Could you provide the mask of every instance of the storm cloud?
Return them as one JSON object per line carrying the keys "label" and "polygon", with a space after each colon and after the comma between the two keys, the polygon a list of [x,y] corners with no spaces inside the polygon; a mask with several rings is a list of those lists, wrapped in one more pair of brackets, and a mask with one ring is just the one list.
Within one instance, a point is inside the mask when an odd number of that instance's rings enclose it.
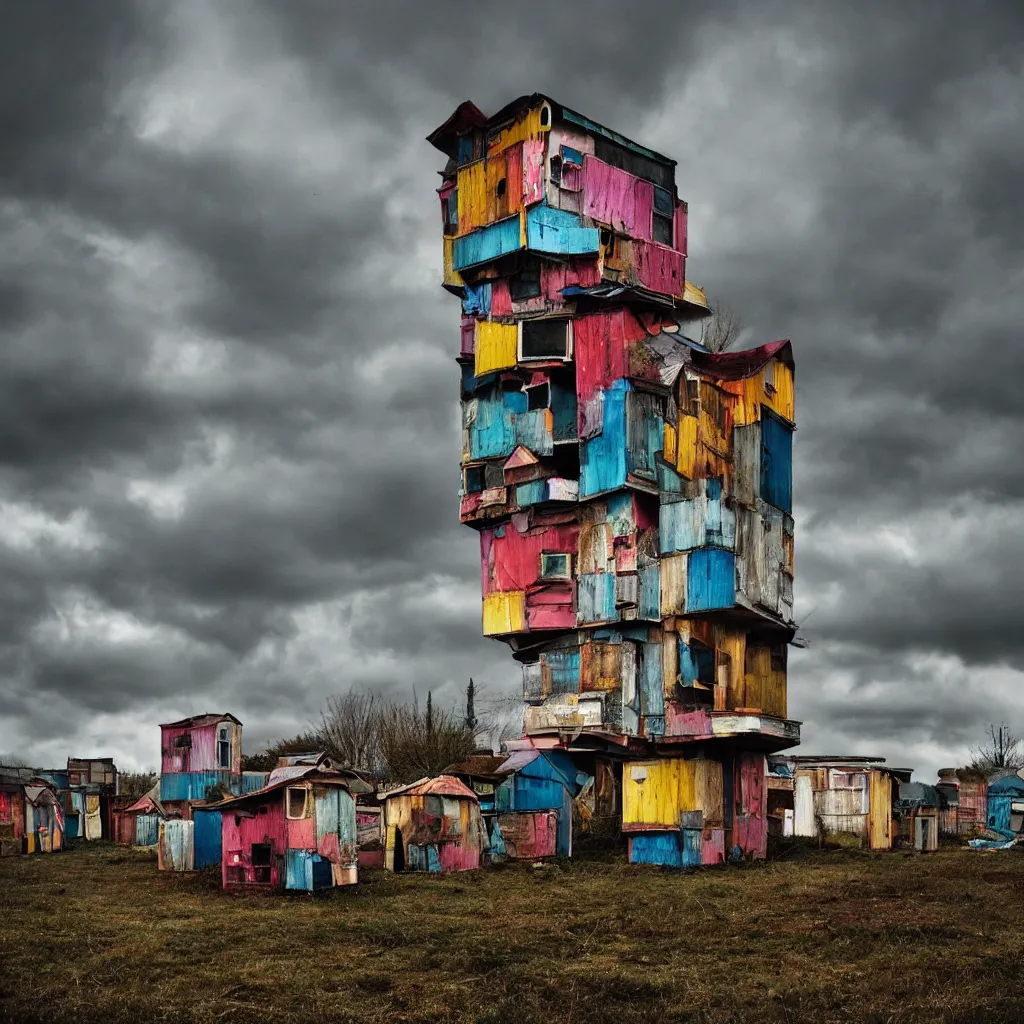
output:
{"label": "storm cloud", "polygon": [[797,358],[797,617],[809,646],[791,657],[790,715],[803,721],[805,751],[879,754],[929,775],[965,757],[991,719],[1024,725],[1024,402],[1024,198],[1018,185],[1024,172],[1024,16],[1018,3],[978,3],[968,18],[953,3],[789,3],[520,5],[253,3],[106,3],[99,9],[36,2],[7,10],[0,57],[0,749],[40,762],[110,753],[126,768],[156,764],[159,721],[213,709],[238,715],[250,750],[311,720],[327,694],[356,685],[454,703],[471,673],[491,700],[515,691],[519,674],[505,647],[479,637],[479,572],[476,536],[458,524],[457,302],[440,289],[439,156],[422,139],[466,97],[490,112],[520,93],[541,91],[677,159],[679,192],[690,203],[689,275],[742,316],[746,344],[791,337]]}

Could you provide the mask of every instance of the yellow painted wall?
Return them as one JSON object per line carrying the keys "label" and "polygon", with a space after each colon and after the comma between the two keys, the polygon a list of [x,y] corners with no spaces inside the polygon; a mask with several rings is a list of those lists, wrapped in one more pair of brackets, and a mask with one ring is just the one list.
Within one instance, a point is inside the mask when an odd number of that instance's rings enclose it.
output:
{"label": "yellow painted wall", "polygon": [[[723,802],[722,764],[716,761],[672,759],[646,762],[627,762],[623,767],[623,825],[656,825],[678,827],[680,814],[686,811],[703,811],[707,823],[722,822]],[[646,772],[646,778],[639,782],[634,777],[638,768]]]}
{"label": "yellow painted wall", "polygon": [[[746,425],[760,420],[760,407],[765,406],[791,422],[795,422],[795,395],[793,371],[784,362],[774,359],[753,376],[740,381],[728,382],[723,385],[738,398],[733,411],[733,421],[736,426]],[[774,386],[770,389],[765,385],[770,372]]]}
{"label": "yellow painted wall", "polygon": [[528,111],[506,129],[496,136],[488,145],[488,155],[499,152],[528,138],[548,133],[550,127],[541,127],[540,116],[542,104],[538,104],[535,108]]}
{"label": "yellow painted wall", "polygon": [[686,585],[688,554],[682,553],[662,556],[660,563],[660,611],[662,617],[686,614]]}
{"label": "yellow painted wall", "polygon": [[768,715],[785,718],[787,713],[787,675],[785,669],[775,671],[771,667],[771,647],[763,645],[746,647],[743,704],[735,705],[759,709]]}
{"label": "yellow painted wall", "polygon": [[514,367],[517,361],[518,333],[516,324],[506,324],[490,321],[478,321],[475,330],[475,374],[479,376],[496,370]]}
{"label": "yellow painted wall", "polygon": [[878,771],[869,771],[869,797],[868,838],[870,850],[889,850],[892,844],[892,832],[891,779],[886,773]]}
{"label": "yellow painted wall", "polygon": [[522,631],[526,629],[525,602],[526,596],[525,591],[491,593],[485,596],[483,604],[483,634],[490,636]]}
{"label": "yellow painted wall", "polygon": [[454,244],[454,237],[446,236],[443,240],[443,283],[461,287],[464,283],[462,276],[454,270],[453,260]]}

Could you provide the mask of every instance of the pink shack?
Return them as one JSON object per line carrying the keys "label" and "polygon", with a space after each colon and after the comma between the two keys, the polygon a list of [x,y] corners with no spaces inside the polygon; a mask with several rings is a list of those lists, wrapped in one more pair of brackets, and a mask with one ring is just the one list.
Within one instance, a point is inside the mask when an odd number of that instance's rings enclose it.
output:
{"label": "pink shack", "polygon": [[161,725],[161,770],[159,800],[168,815],[190,819],[192,805],[206,802],[209,791],[218,789],[229,794],[238,795],[242,792],[241,756],[242,748],[242,723],[232,715],[208,713]]}
{"label": "pink shack", "polygon": [[266,788],[220,803],[222,854],[222,882],[225,889],[241,888],[311,890],[356,883],[358,856],[355,795],[368,787],[353,774],[322,766],[281,766],[272,772]]}

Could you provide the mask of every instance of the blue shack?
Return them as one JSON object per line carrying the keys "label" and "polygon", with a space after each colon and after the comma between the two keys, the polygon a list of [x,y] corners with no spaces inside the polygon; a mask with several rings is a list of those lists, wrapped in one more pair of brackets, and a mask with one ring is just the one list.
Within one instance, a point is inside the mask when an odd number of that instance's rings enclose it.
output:
{"label": "blue shack", "polygon": [[1005,776],[989,783],[987,798],[987,825],[991,828],[1020,832],[1024,829],[1024,779],[1015,774]]}
{"label": "blue shack", "polygon": [[498,755],[475,755],[446,769],[445,773],[459,778],[477,793],[489,838],[491,858],[532,859],[555,856],[571,856],[573,847],[573,828],[579,797],[593,786],[592,776],[578,770],[566,752],[531,748]]}

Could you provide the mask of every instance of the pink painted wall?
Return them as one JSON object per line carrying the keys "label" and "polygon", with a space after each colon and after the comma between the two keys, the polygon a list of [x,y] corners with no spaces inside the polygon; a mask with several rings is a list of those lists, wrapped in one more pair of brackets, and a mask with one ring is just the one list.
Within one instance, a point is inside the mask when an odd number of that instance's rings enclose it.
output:
{"label": "pink painted wall", "polygon": [[544,196],[544,170],[546,141],[542,138],[529,138],[523,141],[522,150],[523,190],[523,202],[524,206],[540,201]]}
{"label": "pink painted wall", "polygon": [[759,859],[766,858],[768,828],[766,762],[764,755],[756,753],[744,753],[737,756],[735,763],[734,780],[736,803],[734,818],[733,843],[739,846],[743,855]]}
{"label": "pink painted wall", "polygon": [[673,248],[685,256],[687,253],[687,248],[688,240],[687,236],[688,228],[688,208],[686,203],[680,202],[677,206],[674,212],[674,225],[673,229],[674,237],[674,243]]}
{"label": "pink painted wall", "polygon": [[574,524],[541,528],[520,534],[511,523],[505,523],[503,538],[496,536],[494,528],[481,531],[481,564],[483,593],[525,590],[539,581],[541,551],[576,553],[580,527]]}
{"label": "pink painted wall", "polygon": [[316,849],[317,845],[315,823],[315,817],[295,820],[286,820],[287,838],[288,847],[292,849],[304,849],[311,850]]}
{"label": "pink painted wall", "polygon": [[570,581],[563,582],[546,582],[538,583],[535,589],[528,590],[526,605],[527,624],[530,629],[574,629],[576,624],[576,617],[574,584]]}
{"label": "pink painted wall", "polygon": [[725,858],[725,851],[724,830],[719,828],[704,828],[702,836],[702,855],[701,864],[706,865],[712,865],[724,862]]}
{"label": "pink painted wall", "polygon": [[438,844],[438,857],[442,871],[450,871],[473,870],[480,867],[481,857],[479,849],[468,849],[455,842],[443,842]]}
{"label": "pink painted wall", "polygon": [[584,157],[584,182],[583,211],[585,215],[628,235],[633,239],[651,239],[654,185],[589,155]]}
{"label": "pink painted wall", "polygon": [[287,832],[284,809],[283,789],[279,797],[263,805],[264,813],[258,813],[253,817],[240,817],[236,824],[236,816],[228,810],[222,814],[222,882],[226,888],[234,883],[228,882],[228,868],[232,862],[232,854],[239,853],[241,862],[246,869],[246,879],[252,879],[250,849],[253,844],[269,843],[272,847],[271,868],[271,886],[283,885],[284,857],[287,846]]}
{"label": "pink painted wall", "polygon": [[475,352],[475,318],[471,316],[462,316],[461,323],[460,354],[463,356],[472,356]]}
{"label": "pink painted wall", "polygon": [[710,714],[706,711],[701,710],[691,711],[682,711],[677,704],[667,701],[665,711],[665,735],[670,737],[681,736],[712,736],[712,730]]}
{"label": "pink painted wall", "polygon": [[679,297],[683,295],[685,288],[685,256],[681,253],[657,243],[636,241],[633,245],[633,259],[636,278],[639,283],[650,290]]}
{"label": "pink painted wall", "polygon": [[[241,728],[229,720],[224,721],[201,727],[180,727],[172,728],[162,727],[161,738],[161,773],[212,771],[224,770],[219,767],[217,753],[218,729],[227,727],[232,743],[232,772],[240,773],[241,751]],[[192,747],[175,747],[174,743],[179,737],[191,734]]]}

